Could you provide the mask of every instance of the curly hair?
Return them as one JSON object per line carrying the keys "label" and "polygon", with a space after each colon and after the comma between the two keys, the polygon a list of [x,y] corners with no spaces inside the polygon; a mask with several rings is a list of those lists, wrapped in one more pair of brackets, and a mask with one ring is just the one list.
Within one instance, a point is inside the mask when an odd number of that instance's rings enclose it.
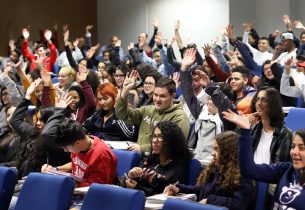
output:
{"label": "curly hair", "polygon": [[203,169],[197,181],[197,186],[201,186],[208,181],[212,172],[213,172],[215,168],[219,170],[219,175],[217,178],[217,183],[223,188],[229,189],[233,189],[239,186],[241,177],[238,156],[238,134],[232,131],[226,131],[214,136],[219,148],[218,155],[219,159],[217,163],[213,162],[209,165],[207,169]]}
{"label": "curly hair", "polygon": [[181,162],[183,164],[188,164],[191,159],[193,155],[192,154],[188,149],[187,147],[185,138],[183,133],[180,127],[175,123],[168,121],[161,121],[156,124],[154,131],[157,128],[159,128],[161,132],[163,139],[166,153],[168,154],[170,159]]}

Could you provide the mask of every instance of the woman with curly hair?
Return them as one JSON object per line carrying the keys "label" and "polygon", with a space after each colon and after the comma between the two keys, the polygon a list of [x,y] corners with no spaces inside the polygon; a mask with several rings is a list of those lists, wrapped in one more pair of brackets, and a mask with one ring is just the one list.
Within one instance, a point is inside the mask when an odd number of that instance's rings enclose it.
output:
{"label": "woman with curly hair", "polygon": [[213,160],[208,167],[209,168],[203,170],[200,175],[195,186],[187,186],[182,184],[174,185],[170,185],[165,188],[164,193],[171,195],[179,193],[196,193],[198,202],[205,204],[210,204],[224,206],[232,210],[242,210],[247,209],[252,197],[253,189],[251,181],[242,177],[240,173],[238,154],[238,135],[234,132],[230,131],[226,131],[215,136],[215,139],[213,151]]}
{"label": "woman with curly hair", "polygon": [[122,182],[129,188],[133,188],[141,190],[145,192],[146,196],[150,196],[155,194],[162,193],[165,187],[178,181],[184,183],[187,178],[188,172],[187,168],[192,156],[190,152],[187,148],[185,138],[181,129],[175,123],[167,121],[161,121],[156,126],[153,132],[151,143],[151,153],[146,159],[145,157],[139,167],[135,167],[128,172],[128,178]]}

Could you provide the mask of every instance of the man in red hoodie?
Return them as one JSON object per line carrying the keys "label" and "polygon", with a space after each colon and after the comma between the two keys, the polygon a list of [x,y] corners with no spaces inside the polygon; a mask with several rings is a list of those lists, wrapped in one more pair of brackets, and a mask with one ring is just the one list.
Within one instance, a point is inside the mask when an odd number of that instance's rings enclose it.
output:
{"label": "man in red hoodie", "polygon": [[30,63],[30,71],[34,71],[33,70],[36,66],[35,62],[32,61],[35,60],[40,60],[44,66],[46,70],[46,71],[51,72],[53,71],[53,66],[57,58],[57,55],[55,45],[51,42],[52,33],[50,30],[46,30],[44,34],[46,40],[47,40],[49,51],[50,49],[50,56],[47,56],[47,49],[45,45],[44,44],[40,44],[36,47],[34,55],[29,49],[29,45],[28,41],[30,33],[27,29],[23,29],[22,32],[24,39],[22,45],[22,54]]}

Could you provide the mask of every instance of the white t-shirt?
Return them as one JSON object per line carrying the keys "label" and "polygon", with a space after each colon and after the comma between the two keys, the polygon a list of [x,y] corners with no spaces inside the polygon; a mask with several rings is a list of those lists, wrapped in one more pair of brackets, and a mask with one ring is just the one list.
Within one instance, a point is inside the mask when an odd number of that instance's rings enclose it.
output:
{"label": "white t-shirt", "polygon": [[268,133],[263,130],[265,129],[262,129],[260,140],[256,150],[254,154],[254,162],[257,164],[263,164],[261,163],[269,164],[270,162],[270,155],[271,157],[270,148],[273,136],[273,132]]}

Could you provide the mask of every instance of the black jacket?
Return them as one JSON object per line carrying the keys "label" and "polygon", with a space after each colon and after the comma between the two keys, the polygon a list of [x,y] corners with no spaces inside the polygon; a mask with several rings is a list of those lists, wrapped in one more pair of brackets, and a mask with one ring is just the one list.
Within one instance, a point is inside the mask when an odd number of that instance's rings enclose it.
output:
{"label": "black jacket", "polygon": [[104,114],[103,110],[98,110],[89,118],[83,123],[83,127],[86,131],[87,134],[90,134],[99,137],[100,139],[114,141],[133,141],[134,131],[134,126],[131,125],[123,121],[118,119],[115,114],[115,111],[113,111],[113,115],[105,122],[104,123],[104,118],[105,112]]}
{"label": "black jacket", "polygon": [[17,153],[18,153],[17,168],[19,172],[19,178],[26,176],[30,172],[40,172],[41,168],[43,164],[47,163],[47,159],[49,160],[49,164],[55,166],[62,165],[70,161],[69,154],[64,152],[63,150],[56,147],[50,142],[42,141],[41,135],[36,132],[36,129],[33,124],[31,124],[25,121],[25,117],[28,107],[31,102],[25,98],[23,98],[17,107],[13,115],[11,120],[11,124],[16,133],[20,136],[20,147]]}
{"label": "black jacket", "polygon": [[220,174],[218,170],[214,169],[206,183],[201,186],[193,185],[188,185],[178,184],[179,192],[184,193],[195,193],[197,196],[197,200],[198,202],[203,199],[207,199],[207,203],[209,204],[223,206],[228,208],[231,210],[243,210],[248,209],[250,203],[252,198],[253,190],[251,180],[241,177],[240,186],[233,189],[225,189],[217,183],[217,179]]}
{"label": "black jacket", "polygon": [[[270,163],[283,162],[291,161],[290,156],[290,151],[292,140],[292,134],[290,130],[283,124],[281,126],[277,126],[274,131],[272,141],[270,147],[270,151],[271,155],[270,159]],[[259,143],[260,138],[263,127],[262,122],[259,122],[252,130],[252,134],[253,140],[252,144],[253,152],[255,152]]]}

